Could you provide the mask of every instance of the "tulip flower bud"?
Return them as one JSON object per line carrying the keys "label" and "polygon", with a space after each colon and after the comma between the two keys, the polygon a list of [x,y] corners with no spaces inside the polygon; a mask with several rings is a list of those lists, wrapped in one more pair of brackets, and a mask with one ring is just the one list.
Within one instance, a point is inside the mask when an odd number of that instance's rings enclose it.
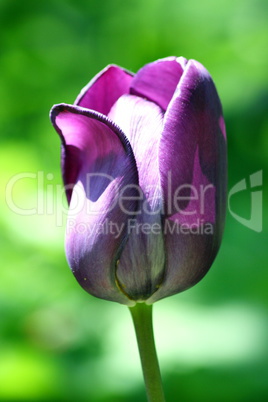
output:
{"label": "tulip flower bud", "polygon": [[219,249],[224,225],[226,202],[226,141],[225,128],[220,101],[211,77],[205,68],[195,60],[187,60],[183,58],[169,57],[146,65],[135,75],[117,66],[111,65],[99,73],[82,91],[73,105],[62,104],[52,107],[51,120],[62,141],[62,171],[69,207],[66,238],[66,253],[69,264],[77,280],[84,289],[95,296],[132,306],[141,301],[150,304],[160,299],[182,291],[196,284],[208,271]]}

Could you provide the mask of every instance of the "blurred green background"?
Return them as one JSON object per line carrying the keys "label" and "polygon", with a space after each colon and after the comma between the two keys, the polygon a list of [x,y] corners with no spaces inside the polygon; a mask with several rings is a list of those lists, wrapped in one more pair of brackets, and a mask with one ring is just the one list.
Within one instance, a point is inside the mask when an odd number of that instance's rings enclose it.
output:
{"label": "blurred green background", "polygon": [[[0,134],[0,177],[2,192],[0,208],[1,267],[0,274],[0,401],[57,401],[128,402],[145,401],[141,371],[132,322],[127,307],[92,298],[79,287],[67,266],[64,251],[64,219],[57,211],[63,198],[59,162],[59,140],[49,122],[48,113],[53,103],[72,103],[83,86],[100,70],[110,63],[115,63],[135,72],[145,63],[170,55],[196,59],[203,63],[213,76],[224,107],[229,144],[229,189],[244,178],[248,184],[250,175],[261,170],[265,179],[268,162],[268,2],[264,0],[191,0],[187,1],[170,0],[103,0],[45,0],[0,0]],[[155,333],[167,401],[245,402],[268,400],[268,372],[267,313],[268,301],[267,226],[265,222],[268,198],[263,196],[263,231],[258,233],[242,225],[228,211],[225,234],[220,252],[210,272],[198,285],[188,291],[157,303],[154,307]],[[232,196],[231,210],[244,218],[250,219],[250,190]],[[29,215],[18,214],[15,208],[27,208]],[[18,174],[27,172],[27,177],[20,180]]]}

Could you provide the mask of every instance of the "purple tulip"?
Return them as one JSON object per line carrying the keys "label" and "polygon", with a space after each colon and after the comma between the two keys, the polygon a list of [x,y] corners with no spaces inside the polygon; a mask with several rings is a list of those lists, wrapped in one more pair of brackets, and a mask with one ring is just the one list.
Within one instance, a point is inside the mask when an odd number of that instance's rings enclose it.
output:
{"label": "purple tulip", "polygon": [[182,291],[196,284],[208,271],[218,251],[224,226],[226,199],[226,145],[225,128],[220,101],[210,75],[199,62],[182,58],[170,57],[146,65],[135,75],[115,65],[109,66],[98,74],[82,91],[73,105],[61,104],[52,107],[51,120],[62,141],[62,171],[69,207],[66,240],[66,253],[69,264],[77,280],[84,289],[95,296],[132,306],[139,300],[150,304],[160,299]]}

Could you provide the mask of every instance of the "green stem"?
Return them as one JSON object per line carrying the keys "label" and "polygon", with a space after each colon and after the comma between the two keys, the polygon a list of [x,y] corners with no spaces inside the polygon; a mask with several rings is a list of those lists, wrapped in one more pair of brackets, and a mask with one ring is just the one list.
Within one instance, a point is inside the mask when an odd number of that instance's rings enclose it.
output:
{"label": "green stem", "polygon": [[148,402],[165,402],[165,399],[163,391],[160,370],[156,352],[154,339],[152,319],[152,305],[147,305],[144,303],[137,303],[134,307],[130,307],[129,309],[131,313],[134,324],[140,356]]}

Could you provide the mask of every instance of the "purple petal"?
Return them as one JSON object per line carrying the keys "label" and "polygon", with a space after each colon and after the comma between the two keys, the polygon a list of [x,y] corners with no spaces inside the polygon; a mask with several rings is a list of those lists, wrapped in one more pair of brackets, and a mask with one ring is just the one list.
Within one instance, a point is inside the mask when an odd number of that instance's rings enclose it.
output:
{"label": "purple petal", "polygon": [[133,74],[115,65],[108,66],[92,79],[86,87],[81,92],[75,102],[78,105],[101,113],[107,115],[111,108],[118,98],[124,94],[129,93],[129,87],[133,78]]}
{"label": "purple petal", "polygon": [[168,219],[164,223],[165,239],[166,265],[164,279],[158,291],[153,294],[147,301],[148,305],[161,299],[183,291],[194,285],[202,279],[212,264],[217,252],[218,246],[214,244],[215,238],[215,225],[194,228],[193,226],[189,227],[192,233],[187,229],[188,227]]}
{"label": "purple petal", "polygon": [[[165,115],[163,132],[159,148],[159,163],[162,187],[166,208],[166,214],[170,216],[175,214],[186,208],[189,203],[189,199],[196,197],[195,189],[200,196],[200,186],[215,186],[215,192],[212,198],[208,187],[209,200],[204,207],[205,218],[214,221],[216,218],[215,214],[220,206],[225,204],[226,176],[226,142],[221,105],[213,82],[209,74],[202,65],[192,59],[188,64]],[[175,195],[184,196],[186,200],[180,199],[180,209],[175,201]],[[216,212],[212,215],[211,208]],[[196,201],[200,204],[200,198]]]}
{"label": "purple petal", "polygon": [[[159,158],[161,181],[165,205],[165,215],[170,218],[165,221],[173,222],[177,229],[181,227],[188,228],[188,234],[165,231],[165,247],[167,254],[165,270],[165,278],[159,290],[154,296],[154,301],[191,286],[199,280],[209,269],[218,250],[222,234],[225,215],[226,193],[226,138],[221,106],[215,87],[209,74],[197,61],[189,61],[165,115],[163,135],[160,141]],[[206,225],[211,225],[212,234],[202,234],[202,229]]]}
{"label": "purple petal", "polygon": [[[62,139],[64,152],[63,165],[64,180],[66,185],[74,184],[70,200],[66,239],[66,252],[69,264],[78,281],[84,289],[95,296],[125,304],[133,303],[119,290],[116,282],[115,269],[123,246],[127,239],[127,223],[136,210],[135,189],[138,183],[136,166],[130,145],[119,128],[103,115],[76,106],[64,105],[58,105],[53,108],[51,115],[52,122]],[[120,203],[120,192],[128,185],[129,187],[123,210]],[[69,179],[74,179],[72,184]]]}
{"label": "purple petal", "polygon": [[159,105],[164,110],[166,110],[182,75],[187,63],[187,60],[181,57],[180,58],[172,57],[161,59],[146,65],[137,72],[131,83],[130,89],[130,93],[147,99]]}
{"label": "purple petal", "polygon": [[131,222],[129,239],[122,253],[117,270],[117,277],[120,284],[126,293],[132,298],[136,300],[141,300],[145,299],[153,293],[158,287],[162,279],[164,264],[164,253],[163,240],[161,228],[161,222],[162,196],[160,186],[160,178],[158,164],[158,154],[159,140],[161,136],[163,123],[163,112],[157,105],[153,103],[132,95],[125,95],[119,99],[110,112],[109,117],[121,127],[129,140],[134,153],[139,175],[139,184],[141,191],[140,195],[141,197],[136,221]]}

